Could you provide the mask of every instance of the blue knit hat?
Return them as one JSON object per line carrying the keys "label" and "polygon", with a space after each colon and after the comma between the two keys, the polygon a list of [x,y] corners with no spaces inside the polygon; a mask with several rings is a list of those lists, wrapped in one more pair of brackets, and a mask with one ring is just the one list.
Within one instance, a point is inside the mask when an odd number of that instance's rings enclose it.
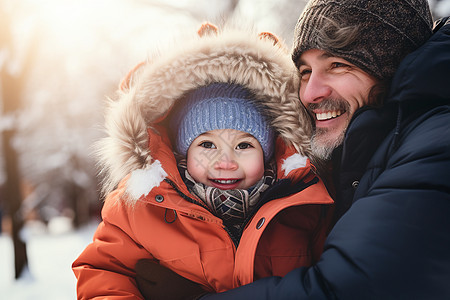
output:
{"label": "blue knit hat", "polygon": [[264,116],[252,102],[252,96],[250,92],[242,86],[238,85],[223,83],[216,83],[199,88],[187,94],[183,100],[181,109],[174,114],[171,122],[176,134],[175,141],[176,150],[182,155],[187,156],[187,151],[193,141],[200,135],[208,131],[219,129],[233,129],[245,132],[250,134],[257,139],[261,146],[264,154],[265,160],[269,160],[273,153],[274,143],[274,133],[269,123]]}

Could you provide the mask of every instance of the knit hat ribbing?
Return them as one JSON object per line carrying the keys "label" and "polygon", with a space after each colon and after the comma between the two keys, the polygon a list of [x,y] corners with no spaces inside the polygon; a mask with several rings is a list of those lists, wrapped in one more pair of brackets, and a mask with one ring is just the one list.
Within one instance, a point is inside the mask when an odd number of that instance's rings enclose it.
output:
{"label": "knit hat ribbing", "polygon": [[[310,0],[308,4],[298,20],[294,34],[295,38],[292,58],[297,65],[301,54],[310,49],[318,49],[326,51],[335,56],[344,58],[358,67],[379,79],[391,78],[396,70],[401,60],[408,54],[421,46],[432,34],[432,18],[427,0]],[[348,45],[344,47],[338,47],[322,43],[318,34],[318,29],[323,29],[326,19],[330,19],[344,26],[351,26],[358,25],[357,37]],[[333,35],[333,28],[327,30],[326,35]]]}
{"label": "knit hat ribbing", "polygon": [[251,101],[252,97],[251,93],[246,89],[241,86],[237,85],[222,83],[215,83],[192,91],[185,96],[182,102],[182,106],[179,111],[176,111],[172,117],[172,127],[176,133],[175,142],[176,151],[185,156],[189,147],[195,138],[205,132],[217,129],[233,129],[249,133],[257,139],[263,150],[266,161],[269,160],[273,153],[274,143],[274,132],[266,118]]}

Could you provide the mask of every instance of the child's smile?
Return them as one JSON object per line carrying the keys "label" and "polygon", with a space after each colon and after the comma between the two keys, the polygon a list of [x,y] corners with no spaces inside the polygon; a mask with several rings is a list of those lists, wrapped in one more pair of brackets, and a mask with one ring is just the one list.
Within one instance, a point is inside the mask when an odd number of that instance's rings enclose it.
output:
{"label": "child's smile", "polygon": [[232,189],[236,189],[239,184],[241,180],[242,179],[209,179],[210,183],[211,181],[211,186],[224,190]]}

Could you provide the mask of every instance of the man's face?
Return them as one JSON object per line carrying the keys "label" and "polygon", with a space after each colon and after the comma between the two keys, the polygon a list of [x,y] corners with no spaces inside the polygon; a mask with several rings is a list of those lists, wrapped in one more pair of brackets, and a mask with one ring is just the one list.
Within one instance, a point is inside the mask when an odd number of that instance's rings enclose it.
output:
{"label": "man's face", "polygon": [[357,109],[365,105],[369,104],[369,93],[371,89],[376,83],[376,79],[344,59],[333,56],[324,51],[316,49],[311,49],[303,53],[300,58],[299,65],[299,71],[301,78],[299,94],[303,104],[311,114],[315,121],[315,129],[312,141],[313,152],[318,156],[324,159],[330,159],[332,151],[343,142],[344,134],[353,115]]}

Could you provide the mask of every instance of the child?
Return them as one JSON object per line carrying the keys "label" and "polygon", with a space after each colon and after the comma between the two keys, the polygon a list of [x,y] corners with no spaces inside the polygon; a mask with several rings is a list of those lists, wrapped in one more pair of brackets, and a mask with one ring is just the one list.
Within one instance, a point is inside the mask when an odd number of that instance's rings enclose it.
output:
{"label": "child", "polygon": [[322,183],[313,173],[308,159],[309,121],[297,98],[296,74],[289,57],[277,40],[266,34],[259,37],[233,31],[218,32],[210,25],[204,25],[199,32],[201,38],[189,40],[134,70],[122,86],[122,93],[118,101],[112,102],[106,120],[109,137],[104,139],[100,149],[101,161],[108,176],[103,188],[108,194],[102,212],[103,220],[95,233],[94,240],[72,265],[78,281],[77,290],[79,298],[109,297],[142,298],[136,284],[134,267],[139,259],[150,259],[203,286],[205,290],[219,292],[249,283],[258,278],[274,275],[282,276],[294,268],[314,263],[320,255],[328,223],[328,208],[332,201]]}

